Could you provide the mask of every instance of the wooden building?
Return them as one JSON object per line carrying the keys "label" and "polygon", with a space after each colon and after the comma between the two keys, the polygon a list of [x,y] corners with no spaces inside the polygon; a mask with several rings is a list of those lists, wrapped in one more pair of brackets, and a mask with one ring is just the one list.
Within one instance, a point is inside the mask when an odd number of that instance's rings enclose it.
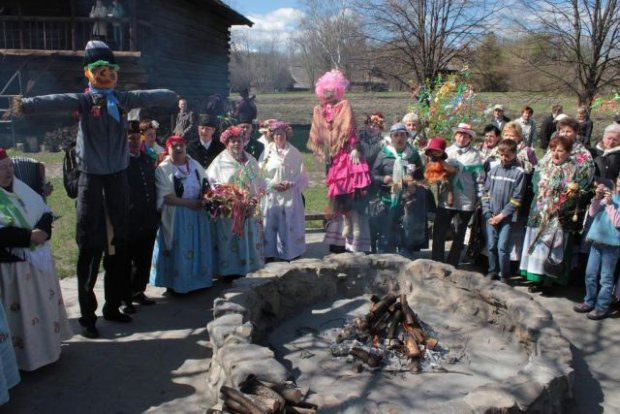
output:
{"label": "wooden building", "polygon": [[[252,22],[219,0],[119,0],[124,9],[124,17],[89,18],[95,0],[7,0],[0,4],[0,89],[13,77],[13,81],[2,94],[22,93],[26,96],[77,91],[83,90],[87,85],[83,72],[83,52],[85,44],[94,37],[94,26],[103,24],[106,30],[102,37],[114,50],[120,68],[118,89],[170,88],[194,103],[215,92],[228,96],[229,86],[228,64],[229,60],[230,28],[234,25],[252,25]],[[110,6],[113,0],[103,0],[104,6]]]}

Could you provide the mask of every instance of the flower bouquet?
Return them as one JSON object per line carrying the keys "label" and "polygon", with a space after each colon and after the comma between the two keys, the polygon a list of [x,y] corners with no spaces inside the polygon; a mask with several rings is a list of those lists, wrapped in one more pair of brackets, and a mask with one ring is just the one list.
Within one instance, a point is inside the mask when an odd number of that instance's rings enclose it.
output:
{"label": "flower bouquet", "polygon": [[212,219],[227,218],[232,218],[232,233],[243,238],[245,220],[257,214],[257,209],[259,198],[251,196],[248,190],[233,184],[220,184],[209,190],[203,195],[204,204],[207,211]]}

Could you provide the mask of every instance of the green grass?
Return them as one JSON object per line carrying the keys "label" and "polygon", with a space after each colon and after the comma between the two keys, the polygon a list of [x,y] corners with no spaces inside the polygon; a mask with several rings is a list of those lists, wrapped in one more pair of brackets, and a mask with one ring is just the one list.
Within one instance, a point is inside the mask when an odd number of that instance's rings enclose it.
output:
{"label": "green grass", "polygon": [[59,277],[62,278],[75,275],[78,251],[75,239],[76,218],[75,201],[66,196],[61,177],[57,177],[50,180],[54,187],[54,191],[47,200],[48,204],[57,218],[54,222],[51,243],[52,252],[55,260]]}
{"label": "green grass", "polygon": [[8,151],[9,156],[13,156],[16,155],[33,158],[37,160],[46,164],[63,164],[64,152],[43,152],[31,153],[23,152],[19,151],[14,148],[10,148]]}

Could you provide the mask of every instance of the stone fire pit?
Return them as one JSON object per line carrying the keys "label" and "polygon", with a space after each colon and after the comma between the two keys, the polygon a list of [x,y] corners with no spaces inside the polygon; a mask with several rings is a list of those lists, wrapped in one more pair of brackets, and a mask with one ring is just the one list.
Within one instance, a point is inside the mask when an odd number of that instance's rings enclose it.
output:
{"label": "stone fire pit", "polygon": [[[572,357],[568,341],[563,337],[548,311],[539,305],[527,294],[500,283],[490,281],[477,273],[456,270],[451,266],[427,260],[411,261],[396,255],[376,255],[343,254],[329,256],[322,260],[306,259],[288,263],[273,263],[244,279],[239,280],[214,303],[214,320],[207,325],[214,354],[208,376],[208,405],[218,407],[220,388],[223,384],[237,389],[251,374],[274,385],[291,379],[304,390],[309,389],[306,401],[317,404],[320,412],[331,413],[347,412],[392,413],[430,412],[445,413],[502,413],[525,412],[559,413],[570,396],[573,376]],[[345,360],[331,357],[326,339],[344,318],[367,311],[368,293],[383,295],[390,292],[406,294],[409,302],[421,319],[435,330],[441,346],[448,351],[445,359],[450,362],[440,372],[408,373],[390,373],[368,370],[354,371]]]}

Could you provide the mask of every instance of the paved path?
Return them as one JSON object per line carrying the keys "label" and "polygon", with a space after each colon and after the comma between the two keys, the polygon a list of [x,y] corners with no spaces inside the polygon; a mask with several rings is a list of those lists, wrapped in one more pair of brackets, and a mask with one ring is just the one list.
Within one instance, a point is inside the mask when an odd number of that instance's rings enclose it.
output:
{"label": "paved path", "polygon": [[[101,319],[98,324],[102,337],[97,340],[87,340],[78,335],[66,343],[60,361],[32,373],[23,373],[21,384],[12,390],[10,402],[0,408],[0,413],[129,414],[146,412],[153,413],[203,413],[206,409],[201,397],[206,384],[205,377],[211,355],[205,325],[213,317],[210,311],[213,300],[224,288],[216,283],[214,287],[182,297],[162,297],[163,289],[149,287],[148,294],[158,299],[158,305],[140,308],[131,324],[112,323]],[[620,413],[620,325],[617,314],[603,321],[595,322],[573,312],[570,307],[581,297],[581,288],[571,287],[560,291],[557,297],[545,298],[535,294],[533,298],[549,308],[573,346],[576,373],[574,394],[576,399],[570,406],[569,413]],[[74,277],[61,282],[68,313],[75,331],[79,332],[77,321],[79,313]],[[309,248],[306,257],[323,257],[327,252],[320,233],[308,233]],[[97,285],[99,299],[103,297],[101,282]]]}

